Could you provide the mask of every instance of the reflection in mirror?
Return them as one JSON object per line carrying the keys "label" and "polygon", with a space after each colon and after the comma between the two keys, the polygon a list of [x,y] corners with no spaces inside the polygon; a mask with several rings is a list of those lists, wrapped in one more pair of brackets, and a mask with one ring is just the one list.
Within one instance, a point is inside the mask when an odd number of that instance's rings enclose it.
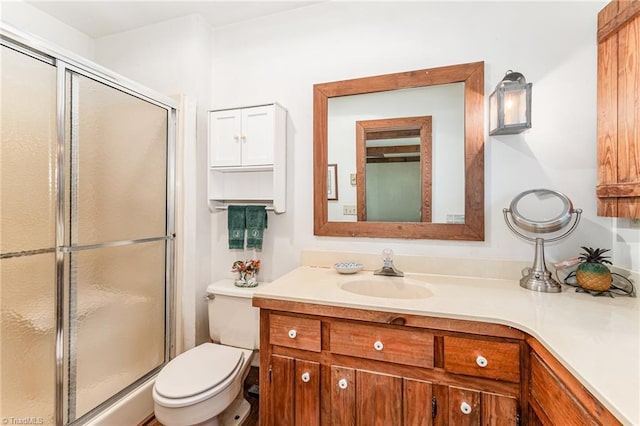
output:
{"label": "reflection in mirror", "polygon": [[431,188],[432,116],[416,117],[356,121],[357,191],[357,216],[359,221],[374,221],[427,222],[431,220]]}
{"label": "reflection in mirror", "polygon": [[[330,98],[328,104],[328,161],[338,163],[343,177],[339,177],[341,199],[328,205],[328,216],[330,221],[356,221],[356,216],[344,214],[343,205],[357,205],[357,221],[433,222],[442,223],[464,222],[464,82],[449,84]],[[377,166],[376,170],[384,170],[390,179],[377,180],[359,179],[356,186],[350,185],[349,175],[357,172],[361,176],[360,169],[365,164],[357,159],[363,148],[358,143],[358,122],[381,120],[377,126],[385,126],[384,120],[405,117],[429,116],[433,124],[430,130],[433,148],[429,147],[429,156],[433,155],[433,159],[425,159],[428,170],[418,164],[400,164]],[[386,211],[381,216],[369,211],[364,213],[361,194],[366,194],[362,184],[366,184],[366,193],[378,194],[380,203]],[[417,192],[410,194],[403,190],[418,187]],[[401,122],[392,128],[402,130]],[[420,208],[426,208],[424,221]],[[405,182],[407,187],[396,185]],[[416,180],[408,180],[412,175]],[[427,199],[426,191],[430,192]]]}
{"label": "reflection in mirror", "polygon": [[[483,160],[484,138],[484,64],[479,62],[314,85],[314,231],[315,235],[476,240],[484,240],[484,165]],[[327,166],[330,162],[337,164],[340,173],[337,177],[339,199],[327,200]],[[401,126],[397,120],[425,119],[429,117],[429,124]]]}

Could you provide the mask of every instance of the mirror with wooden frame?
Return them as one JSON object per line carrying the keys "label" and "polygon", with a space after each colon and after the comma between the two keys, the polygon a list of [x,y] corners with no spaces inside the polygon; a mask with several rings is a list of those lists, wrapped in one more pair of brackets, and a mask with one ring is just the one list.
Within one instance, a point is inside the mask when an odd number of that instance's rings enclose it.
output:
{"label": "mirror with wooden frame", "polygon": [[[484,240],[484,62],[471,63],[349,80],[314,85],[314,235],[325,236],[466,240],[475,241]],[[331,172],[340,171],[340,175],[331,176],[332,182],[328,188],[328,163],[337,164]],[[340,185],[340,197],[328,197],[328,190],[337,192]]]}

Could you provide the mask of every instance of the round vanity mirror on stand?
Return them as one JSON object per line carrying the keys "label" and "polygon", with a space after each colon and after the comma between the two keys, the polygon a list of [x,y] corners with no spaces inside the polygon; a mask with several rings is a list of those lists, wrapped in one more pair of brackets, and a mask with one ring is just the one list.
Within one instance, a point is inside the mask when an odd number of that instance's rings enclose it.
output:
{"label": "round vanity mirror on stand", "polygon": [[[561,286],[552,276],[546,267],[544,251],[544,244],[558,241],[566,237],[573,232],[579,223],[582,210],[573,208],[571,200],[565,195],[556,191],[545,189],[533,189],[518,194],[512,201],[508,208],[503,209],[504,218],[509,229],[522,239],[535,243],[535,254],[533,266],[528,268],[528,272],[520,281],[520,286],[533,291],[557,293],[561,291]],[[559,235],[546,239],[539,236],[529,236],[517,230],[515,226],[531,234],[544,234],[558,231],[568,226],[573,219],[573,223],[567,231]]]}

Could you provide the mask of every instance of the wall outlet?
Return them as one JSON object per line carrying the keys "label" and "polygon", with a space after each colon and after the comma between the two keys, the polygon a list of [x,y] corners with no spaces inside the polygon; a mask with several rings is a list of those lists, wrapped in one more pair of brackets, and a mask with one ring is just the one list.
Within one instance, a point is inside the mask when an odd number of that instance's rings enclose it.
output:
{"label": "wall outlet", "polygon": [[356,206],[352,205],[343,205],[343,215],[356,215]]}
{"label": "wall outlet", "polygon": [[463,214],[447,214],[446,217],[446,223],[453,224],[464,224],[465,222],[465,215]]}

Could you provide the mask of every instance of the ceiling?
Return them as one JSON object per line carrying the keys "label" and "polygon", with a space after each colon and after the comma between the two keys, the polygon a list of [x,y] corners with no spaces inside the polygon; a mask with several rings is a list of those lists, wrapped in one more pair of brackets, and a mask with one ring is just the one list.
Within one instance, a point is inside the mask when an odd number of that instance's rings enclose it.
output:
{"label": "ceiling", "polygon": [[93,38],[97,38],[121,32],[171,19],[193,14],[201,14],[214,27],[219,27],[297,8],[321,2],[312,0],[306,1],[250,1],[238,0],[224,1],[218,0],[198,1],[81,1],[26,1],[31,5],[89,36]]}

